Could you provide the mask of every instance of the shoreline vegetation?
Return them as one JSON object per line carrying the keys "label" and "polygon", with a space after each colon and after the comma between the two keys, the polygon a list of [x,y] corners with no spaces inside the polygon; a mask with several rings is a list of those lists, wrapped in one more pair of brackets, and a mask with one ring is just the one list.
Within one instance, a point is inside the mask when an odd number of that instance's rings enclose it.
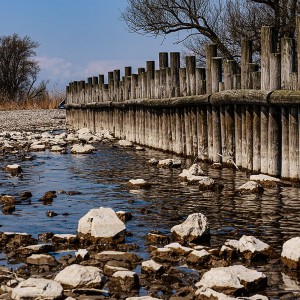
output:
{"label": "shoreline vegetation", "polygon": [[46,109],[54,109],[58,108],[59,103],[60,103],[65,99],[65,95],[66,94],[57,92],[51,95],[46,96],[36,99],[26,99],[22,101],[6,100],[0,102],[0,110],[2,111],[21,110],[25,110]]}

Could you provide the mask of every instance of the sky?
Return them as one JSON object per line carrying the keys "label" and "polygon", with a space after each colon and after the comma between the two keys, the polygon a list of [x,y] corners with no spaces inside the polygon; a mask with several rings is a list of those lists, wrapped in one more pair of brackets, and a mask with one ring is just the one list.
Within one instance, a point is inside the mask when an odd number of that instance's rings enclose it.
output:
{"label": "sky", "polygon": [[127,6],[127,0],[0,0],[1,7],[0,12],[0,36],[10,35],[16,33],[21,37],[28,35],[34,41],[38,42],[39,46],[36,50],[37,57],[41,70],[39,74],[39,80],[50,80],[48,87],[50,91],[64,91],[69,82],[76,80],[84,80],[88,77],[104,74],[106,76],[108,71],[120,69],[122,74],[125,66],[131,66],[134,72],[140,67],[145,67],[146,61],[151,60],[158,61],[158,52],[181,52],[183,48],[175,42],[179,39],[177,35],[156,38],[129,32],[125,23],[120,16]]}

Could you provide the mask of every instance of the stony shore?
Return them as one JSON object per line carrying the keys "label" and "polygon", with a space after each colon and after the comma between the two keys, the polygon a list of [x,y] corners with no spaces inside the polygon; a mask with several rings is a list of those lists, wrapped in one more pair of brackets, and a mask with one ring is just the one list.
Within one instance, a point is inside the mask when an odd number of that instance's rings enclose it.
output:
{"label": "stony shore", "polygon": [[35,110],[18,110],[4,111],[0,110],[0,131],[41,131],[58,130],[65,129],[65,118],[66,114],[65,110],[61,109],[52,109],[46,110],[39,109]]}

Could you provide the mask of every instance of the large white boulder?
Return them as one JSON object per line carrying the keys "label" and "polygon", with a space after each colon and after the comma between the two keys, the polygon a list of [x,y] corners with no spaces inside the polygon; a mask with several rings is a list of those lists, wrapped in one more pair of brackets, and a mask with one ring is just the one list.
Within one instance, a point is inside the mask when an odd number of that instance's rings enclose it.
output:
{"label": "large white boulder", "polygon": [[196,287],[201,288],[210,288],[218,292],[237,295],[245,291],[249,291],[254,292],[265,288],[267,284],[267,279],[265,275],[261,272],[251,269],[249,269],[241,265],[232,265],[234,266],[213,268],[204,274],[201,279],[196,285]]}
{"label": "large white boulder", "polygon": [[300,266],[300,237],[295,237],[286,241],[283,245],[281,256],[281,261],[288,267],[292,269],[298,269]]}
{"label": "large white boulder", "polygon": [[27,299],[45,299],[49,300],[56,299],[60,299],[63,293],[63,289],[60,283],[56,281],[40,278],[30,278],[26,280],[19,283],[12,291],[11,298],[16,300]]}
{"label": "large white boulder", "polygon": [[263,188],[258,182],[249,180],[251,181],[249,181],[237,188],[237,189],[239,192],[248,193],[262,193],[264,189]]}
{"label": "large white boulder", "polygon": [[68,266],[57,274],[54,280],[58,282],[66,288],[100,288],[104,285],[105,281],[105,277],[100,269],[96,267],[90,266],[84,266],[75,264]]}
{"label": "large white boulder", "polygon": [[206,216],[201,213],[195,213],[190,215],[189,215],[186,220],[182,223],[171,228],[171,232],[174,239],[183,242],[199,242],[208,239],[210,234],[208,221],[207,220]]}
{"label": "large white boulder", "polygon": [[90,238],[105,242],[116,243],[123,242],[125,238],[125,234],[126,230],[125,224],[120,220],[115,212],[110,208],[101,207],[92,209],[84,216],[79,220],[78,227],[78,234],[83,235]]}

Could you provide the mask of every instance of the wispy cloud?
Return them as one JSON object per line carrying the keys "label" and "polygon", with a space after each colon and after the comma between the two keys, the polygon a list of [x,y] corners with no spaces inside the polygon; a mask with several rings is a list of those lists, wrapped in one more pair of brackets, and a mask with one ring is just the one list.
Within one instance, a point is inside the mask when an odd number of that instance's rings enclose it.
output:
{"label": "wispy cloud", "polygon": [[61,78],[69,78],[71,74],[71,72],[72,64],[68,62],[61,58],[60,58],[59,58],[39,57],[37,60],[42,71],[45,71],[50,74],[55,76],[59,76]]}

